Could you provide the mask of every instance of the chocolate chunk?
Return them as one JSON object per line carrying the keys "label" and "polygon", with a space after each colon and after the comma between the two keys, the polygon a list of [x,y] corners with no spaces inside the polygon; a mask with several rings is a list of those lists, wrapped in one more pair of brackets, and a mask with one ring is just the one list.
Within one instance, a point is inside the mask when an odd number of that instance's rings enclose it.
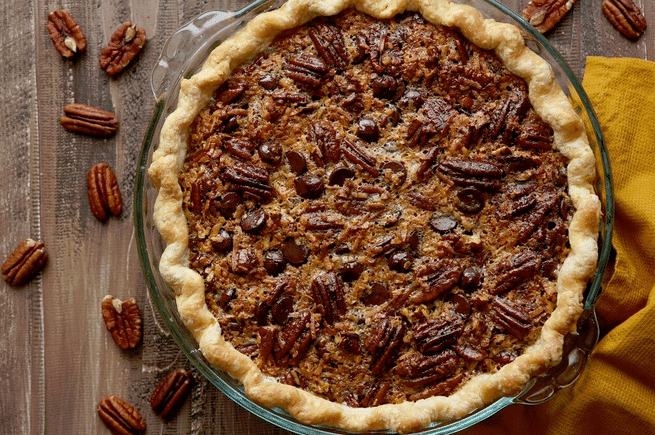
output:
{"label": "chocolate chunk", "polygon": [[338,346],[351,354],[360,355],[362,351],[362,347],[360,337],[355,333],[343,332],[339,334],[340,340]]}
{"label": "chocolate chunk", "polygon": [[289,295],[283,295],[276,300],[271,307],[271,312],[273,319],[279,324],[284,324],[287,322],[289,315],[293,312],[294,302],[293,298]]}
{"label": "chocolate chunk", "polygon": [[402,108],[409,109],[418,110],[424,102],[424,97],[421,92],[413,89],[408,89],[405,93],[400,99],[398,103]]}
{"label": "chocolate chunk", "polygon": [[378,224],[385,228],[389,228],[397,224],[403,212],[399,209],[393,210],[383,213],[377,221]]}
{"label": "chocolate chunk", "polygon": [[413,230],[410,234],[408,238],[408,243],[412,251],[416,252],[418,249],[420,241],[421,233],[417,230]]}
{"label": "chocolate chunk", "polygon": [[286,265],[286,261],[284,256],[280,250],[275,249],[267,251],[264,255],[264,266],[269,274],[275,276],[283,272]]}
{"label": "chocolate chunk", "polygon": [[354,178],[355,174],[355,170],[347,167],[341,166],[334,169],[330,174],[328,178],[328,185],[334,185],[343,186],[346,179]]}
{"label": "chocolate chunk", "polygon": [[231,250],[233,245],[233,238],[232,234],[224,229],[220,229],[218,236],[211,238],[211,242],[213,249],[217,252],[221,253],[226,252]]}
{"label": "chocolate chunk", "polygon": [[255,307],[254,315],[258,326],[263,326],[268,323],[268,319],[269,307],[267,303],[261,300]]}
{"label": "chocolate chunk", "polygon": [[270,74],[267,74],[259,80],[259,85],[263,88],[267,90],[271,91],[277,88],[279,81],[278,77],[274,76]]}
{"label": "chocolate chunk", "polygon": [[380,130],[377,122],[371,119],[367,118],[363,118],[358,122],[357,136],[362,139],[368,142],[374,142],[378,140],[380,135]]}
{"label": "chocolate chunk", "polygon": [[463,270],[460,286],[464,291],[471,292],[476,291],[479,287],[481,283],[483,275],[481,269],[476,266],[470,266]]}
{"label": "chocolate chunk", "polygon": [[363,296],[362,301],[365,305],[369,306],[373,306],[380,305],[384,303],[391,297],[391,293],[387,285],[387,284],[379,282],[373,282],[370,287],[367,293]]}
{"label": "chocolate chunk", "polygon": [[450,232],[457,227],[457,221],[453,218],[449,216],[434,216],[430,221],[430,225],[434,231],[443,234]]}
{"label": "chocolate chunk", "polygon": [[307,162],[305,156],[301,152],[297,151],[290,151],[286,153],[286,158],[292,172],[296,174],[296,175],[300,175],[304,173],[307,169]]}
{"label": "chocolate chunk", "polygon": [[262,161],[271,164],[276,165],[280,163],[282,156],[282,150],[279,144],[269,141],[265,142],[258,147],[258,155]]}
{"label": "chocolate chunk", "polygon": [[364,265],[356,261],[352,261],[346,263],[342,265],[340,272],[343,281],[349,282],[356,281],[360,277],[364,270]]}
{"label": "chocolate chunk", "polygon": [[470,187],[461,189],[457,193],[457,198],[456,207],[463,212],[469,214],[474,214],[479,212],[483,209],[485,204],[485,200],[483,195],[481,191],[473,187]]}
{"label": "chocolate chunk", "polygon": [[388,258],[387,262],[390,269],[397,272],[405,273],[411,270],[413,261],[413,256],[409,253],[401,251],[396,251]]}
{"label": "chocolate chunk", "polygon": [[259,208],[249,213],[242,219],[240,224],[243,231],[250,233],[259,233],[265,227],[267,218],[267,214],[263,208]]}
{"label": "chocolate chunk", "polygon": [[469,316],[471,312],[471,305],[466,296],[460,293],[455,293],[448,298],[448,302],[452,303],[453,307],[457,313],[465,317]]}
{"label": "chocolate chunk", "polygon": [[308,173],[301,176],[296,180],[295,185],[297,193],[302,197],[308,199],[314,199],[319,198],[323,194],[324,190],[324,185],[323,181],[320,177],[312,173]]}
{"label": "chocolate chunk", "polygon": [[218,203],[218,208],[220,212],[224,217],[228,218],[232,218],[238,207],[240,205],[243,203],[243,198],[238,193],[234,192],[227,192]]}
{"label": "chocolate chunk", "polygon": [[387,161],[382,165],[381,169],[387,180],[389,180],[392,185],[397,186],[401,186],[406,181],[407,175],[407,171],[405,166],[402,162],[396,161]]}
{"label": "chocolate chunk", "polygon": [[399,83],[394,77],[387,75],[380,75],[371,80],[372,91],[374,96],[381,99],[392,99],[396,95],[398,88]]}
{"label": "chocolate chunk", "polygon": [[222,292],[220,298],[219,296],[218,304],[222,309],[226,309],[228,304],[236,297],[236,289],[232,288],[228,288]]}
{"label": "chocolate chunk", "polygon": [[301,265],[306,262],[309,256],[309,250],[305,246],[301,244],[297,244],[293,239],[287,239],[282,245],[281,249],[285,259],[290,263],[295,266]]}

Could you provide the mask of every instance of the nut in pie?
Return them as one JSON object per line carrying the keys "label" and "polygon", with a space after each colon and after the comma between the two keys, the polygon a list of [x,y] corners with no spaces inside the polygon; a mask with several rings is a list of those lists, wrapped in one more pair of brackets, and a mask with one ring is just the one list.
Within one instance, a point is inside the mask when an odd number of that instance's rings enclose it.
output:
{"label": "nut in pie", "polygon": [[561,360],[564,335],[574,332],[586,283],[595,270],[600,203],[592,188],[596,165],[581,121],[544,60],[525,47],[519,29],[484,18],[475,9],[443,0],[420,3],[391,0],[383,2],[291,0],[279,9],[259,16],[213,51],[199,73],[183,81],[177,109],[167,118],[149,173],[159,191],[154,216],[167,247],[160,261],[160,273],[175,291],[178,310],[208,360],[243,383],[247,395],[258,404],[283,408],[302,422],[359,431],[387,429],[408,433],[434,422],[460,418],[504,396],[516,394],[533,378]]}

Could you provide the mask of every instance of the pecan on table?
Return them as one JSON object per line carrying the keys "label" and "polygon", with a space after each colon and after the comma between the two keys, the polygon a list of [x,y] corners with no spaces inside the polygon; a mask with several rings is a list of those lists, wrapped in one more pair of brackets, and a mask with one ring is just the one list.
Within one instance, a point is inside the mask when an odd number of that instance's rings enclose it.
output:
{"label": "pecan on table", "polygon": [[25,284],[29,281],[40,271],[44,268],[48,260],[48,255],[43,243],[35,241],[31,238],[27,238],[21,242],[5,261],[2,266],[2,278],[9,284],[13,286],[20,286]]}
{"label": "pecan on table", "polygon": [[146,422],[138,410],[133,406],[127,402],[115,396],[111,395],[103,398],[99,403],[97,407],[97,411],[100,418],[103,422],[110,430],[115,435],[132,435],[145,432],[146,428]]}
{"label": "pecan on table", "polygon": [[52,12],[48,16],[47,29],[56,49],[63,57],[70,58],[86,49],[86,39],[82,30],[71,15],[66,10],[57,10]]}
{"label": "pecan on table", "polygon": [[67,131],[98,137],[107,137],[112,135],[118,130],[118,122],[116,117],[113,113],[85,104],[79,103],[75,103],[64,106],[64,116],[59,119],[61,124]]}
{"label": "pecan on table", "polygon": [[132,62],[142,49],[146,41],[145,29],[137,27],[130,22],[125,22],[115,30],[111,37],[109,43],[103,48],[99,60],[100,66],[109,76],[114,76],[122,71]]}
{"label": "pecan on table", "polygon": [[192,383],[193,379],[190,371],[182,369],[177,369],[170,373],[160,381],[150,397],[150,403],[153,410],[165,419],[169,419],[175,415],[189,395],[191,391]]}
{"label": "pecan on table", "polygon": [[622,35],[631,40],[637,40],[643,34],[647,27],[647,23],[641,10],[636,6],[632,0],[604,0],[602,7],[602,12],[609,21]]}
{"label": "pecan on table", "polygon": [[133,349],[140,343],[142,335],[142,320],[139,308],[134,298],[123,301],[108,295],[103,298],[101,305],[102,315],[107,329],[118,347],[123,350],[128,350]]}
{"label": "pecan on table", "polygon": [[89,170],[87,177],[88,198],[90,207],[93,214],[98,220],[103,221],[110,216],[118,217],[122,212],[123,204],[117,180],[115,174],[108,164],[103,162],[95,165]]}
{"label": "pecan on table", "polygon": [[531,0],[522,11],[522,16],[542,34],[553,28],[573,6],[576,0]]}

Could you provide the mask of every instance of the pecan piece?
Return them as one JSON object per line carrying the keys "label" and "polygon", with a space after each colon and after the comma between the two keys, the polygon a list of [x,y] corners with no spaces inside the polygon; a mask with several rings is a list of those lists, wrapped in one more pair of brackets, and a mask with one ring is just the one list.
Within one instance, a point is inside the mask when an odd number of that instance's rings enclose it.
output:
{"label": "pecan piece", "polygon": [[423,388],[438,381],[451,374],[455,371],[458,359],[456,353],[449,349],[437,355],[427,356],[417,353],[413,353],[402,359],[396,368],[395,373],[404,378],[403,383],[411,388]]}
{"label": "pecan piece", "polygon": [[365,345],[365,349],[371,353],[371,374],[377,375],[383,372],[385,368],[396,355],[403,344],[403,340],[407,329],[401,318],[387,316],[380,320],[373,326],[369,336],[366,341]]}
{"label": "pecan piece", "polygon": [[142,336],[142,320],[139,308],[134,298],[123,301],[108,295],[103,298],[101,305],[102,314],[105,325],[117,346],[123,350],[133,349],[140,343]]}
{"label": "pecan piece", "polygon": [[335,272],[327,272],[316,277],[311,284],[312,296],[317,304],[319,310],[328,324],[333,325],[338,318],[346,314],[346,308],[344,290],[344,285],[340,277]]}
{"label": "pecan piece", "polygon": [[377,177],[379,175],[379,171],[377,168],[377,160],[372,156],[364,151],[349,140],[345,139],[342,144],[342,150],[347,159],[353,163],[359,166],[364,170],[370,173],[373,177]]}
{"label": "pecan piece", "polygon": [[99,403],[97,407],[97,411],[100,418],[103,422],[110,430],[115,435],[133,435],[145,432],[146,428],[146,422],[138,410],[133,406],[127,402],[115,396],[111,395],[103,398]]}
{"label": "pecan piece", "polygon": [[435,320],[423,322],[413,327],[413,338],[419,351],[423,354],[428,355],[432,355],[436,354],[442,350],[447,346],[455,342],[462,333],[463,329],[463,322],[459,319],[449,321],[443,318]]}
{"label": "pecan piece", "polygon": [[492,303],[494,314],[494,318],[497,323],[506,329],[514,336],[519,339],[524,338],[529,334],[531,327],[531,319],[528,313],[521,307],[512,305],[509,302],[498,297],[495,297]]}
{"label": "pecan piece", "polygon": [[190,371],[183,369],[177,369],[170,373],[160,381],[154,390],[150,398],[150,404],[153,410],[163,418],[168,419],[174,416],[181,407],[191,391],[192,383],[193,379]]}
{"label": "pecan piece", "polygon": [[88,198],[90,207],[93,214],[98,220],[103,221],[111,215],[117,217],[122,213],[123,205],[118,183],[115,174],[109,165],[105,162],[94,165],[89,171],[87,177]]}
{"label": "pecan piece", "polygon": [[66,10],[57,10],[50,13],[48,17],[47,29],[56,49],[63,57],[70,58],[86,49],[86,39],[82,30],[72,16]]}
{"label": "pecan piece", "polygon": [[502,169],[493,163],[474,159],[452,158],[439,162],[437,169],[442,175],[448,178],[456,185],[477,187],[483,189],[500,189],[502,186],[501,178],[503,174]]}
{"label": "pecan piece", "polygon": [[322,83],[324,75],[329,71],[328,65],[319,57],[307,53],[303,53],[297,56],[289,58],[284,62],[283,67],[288,77],[298,82],[314,87],[318,86]]}
{"label": "pecan piece", "polygon": [[513,256],[507,261],[503,263],[498,267],[497,274],[496,285],[489,289],[490,293],[496,295],[508,291],[517,287],[535,275],[541,266],[541,259],[533,252],[526,251]]}
{"label": "pecan piece", "polygon": [[335,132],[333,128],[329,123],[319,121],[310,124],[309,135],[310,140],[317,145],[320,154],[319,158],[321,166],[328,162],[338,163],[341,158],[341,148]]}
{"label": "pecan piece", "polygon": [[3,278],[9,285],[16,286],[21,286],[25,284],[35,277],[45,266],[48,260],[48,255],[43,243],[27,238],[20,242],[16,249],[12,252],[4,262],[1,269]]}
{"label": "pecan piece", "polygon": [[535,27],[539,32],[544,33],[553,28],[572,7],[576,0],[531,0],[522,11],[522,17]]}
{"label": "pecan piece", "polygon": [[370,61],[373,71],[379,74],[385,72],[391,75],[395,76],[400,74],[403,60],[401,48],[398,38],[394,35],[390,35],[390,31],[389,24],[378,22],[371,26],[368,36],[368,42],[370,54]]}
{"label": "pecan piece", "polygon": [[112,135],[118,130],[118,121],[115,115],[111,112],[85,104],[79,103],[76,103],[63,106],[64,116],[60,118],[60,123],[64,129],[71,132],[89,135],[96,137],[107,137]]}
{"label": "pecan piece", "polygon": [[311,319],[311,313],[307,311],[303,311],[291,320],[280,332],[277,337],[280,347],[273,352],[276,360],[280,360],[289,354],[299,340],[298,340]]}
{"label": "pecan piece", "polygon": [[522,223],[518,231],[517,238],[517,243],[523,243],[527,241],[537,229],[545,220],[547,215],[559,204],[559,200],[556,195],[552,195],[545,198],[541,199],[539,203],[531,210],[531,212]]}
{"label": "pecan piece", "polygon": [[552,149],[552,131],[547,124],[545,124],[540,126],[532,125],[527,126],[522,129],[516,141],[519,148],[525,149],[548,150]]}
{"label": "pecan piece", "polygon": [[647,23],[641,10],[636,6],[632,0],[604,0],[602,7],[602,12],[608,20],[622,35],[631,40],[637,40],[643,34],[647,27]]}
{"label": "pecan piece", "polygon": [[462,272],[461,265],[456,260],[444,258],[428,264],[415,274],[421,288],[418,292],[414,293],[410,298],[411,302],[416,304],[428,302],[433,300],[453,287],[459,282]]}
{"label": "pecan piece", "polygon": [[322,59],[329,65],[339,70],[343,70],[347,67],[349,60],[348,52],[346,46],[343,34],[340,29],[335,26],[326,24],[320,24],[309,29],[308,33],[318,52]]}
{"label": "pecan piece", "polygon": [[264,167],[248,164],[237,164],[226,169],[223,175],[224,180],[230,182],[234,190],[241,192],[259,200],[269,199],[274,195],[274,191],[269,182],[268,172]]}
{"label": "pecan piece", "polygon": [[384,382],[380,384],[369,384],[365,387],[363,396],[360,402],[361,406],[366,407],[373,407],[382,404],[385,397],[387,393],[391,386],[391,382]]}
{"label": "pecan piece", "polygon": [[125,22],[116,29],[112,35],[109,42],[102,50],[99,60],[100,66],[108,75],[113,76],[121,72],[132,62],[142,49],[146,41],[145,28],[138,28],[130,22]]}

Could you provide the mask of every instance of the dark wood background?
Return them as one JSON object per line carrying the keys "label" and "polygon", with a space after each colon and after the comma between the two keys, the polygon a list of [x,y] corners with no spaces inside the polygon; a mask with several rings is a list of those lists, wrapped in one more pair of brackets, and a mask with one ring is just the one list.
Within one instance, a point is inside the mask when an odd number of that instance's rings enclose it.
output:
{"label": "dark wood background", "polygon": [[[44,240],[51,258],[43,274],[23,288],[15,289],[0,283],[0,433],[15,434],[67,433],[74,434],[109,434],[96,415],[96,404],[106,394],[114,394],[135,404],[145,416],[150,434],[282,434],[281,430],[245,412],[197,375],[193,395],[177,418],[166,424],[151,412],[147,400],[158,379],[171,369],[190,366],[158,319],[147,291],[137,256],[132,204],[138,153],[155,104],[149,83],[150,73],[167,37],[183,24],[204,11],[215,9],[235,10],[246,3],[238,0],[0,0],[0,204],[0,256],[3,260],[24,237]],[[627,41],[611,26],[601,13],[601,0],[578,0],[568,15],[547,36],[581,79],[587,56],[632,57],[655,60],[655,29],[649,29],[637,43]],[[145,325],[144,343],[135,352],[120,352],[101,323],[100,302],[107,293],[124,300],[134,295],[142,309]],[[128,19],[146,29],[148,41],[137,62],[116,78],[108,78],[98,65],[99,53],[115,28]],[[117,175],[126,207],[120,219],[99,223],[89,211],[85,182],[88,169],[100,160],[110,163]],[[64,105],[75,102],[86,103],[115,112],[120,121],[120,130],[114,138],[99,140],[64,132],[58,121]],[[70,11],[88,36],[87,52],[73,61],[63,59],[55,50],[46,31],[47,13],[60,8]],[[635,0],[645,13],[647,21],[655,27],[655,4],[650,0]],[[528,1],[524,0],[503,0],[506,5],[517,11]]]}

